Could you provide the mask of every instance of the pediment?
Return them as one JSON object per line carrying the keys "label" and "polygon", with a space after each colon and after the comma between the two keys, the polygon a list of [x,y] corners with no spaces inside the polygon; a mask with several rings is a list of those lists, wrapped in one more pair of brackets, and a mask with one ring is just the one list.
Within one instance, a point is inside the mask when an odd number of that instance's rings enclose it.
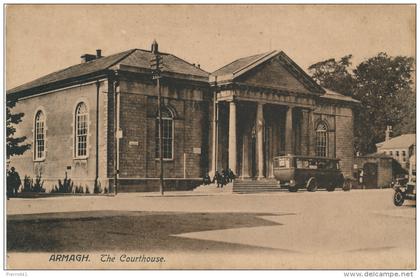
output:
{"label": "pediment", "polygon": [[242,84],[246,84],[255,87],[267,87],[291,92],[314,93],[309,84],[306,85],[300,73],[295,71],[278,56],[277,56],[257,66],[237,77],[234,81]]}

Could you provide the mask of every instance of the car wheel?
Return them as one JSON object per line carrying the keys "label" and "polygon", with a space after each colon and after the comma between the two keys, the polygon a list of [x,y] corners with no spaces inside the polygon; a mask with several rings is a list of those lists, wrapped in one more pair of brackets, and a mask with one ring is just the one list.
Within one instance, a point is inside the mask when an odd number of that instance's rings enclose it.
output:
{"label": "car wheel", "polygon": [[289,192],[297,192],[298,191],[298,187],[296,186],[291,187],[289,186],[288,188]]}
{"label": "car wheel", "polygon": [[316,179],[312,177],[312,178],[309,179],[307,183],[307,191],[311,192],[315,192],[317,190],[318,186]]}
{"label": "car wheel", "polygon": [[394,205],[397,206],[401,206],[404,202],[404,193],[401,192],[401,191],[397,191],[394,193],[393,202],[394,200]]}
{"label": "car wheel", "polygon": [[346,179],[343,184],[343,188],[342,186],[343,191],[350,191],[350,190],[352,186],[351,180],[347,179]]}
{"label": "car wheel", "polygon": [[335,190],[335,185],[333,184],[331,184],[326,187],[327,191],[331,192]]}

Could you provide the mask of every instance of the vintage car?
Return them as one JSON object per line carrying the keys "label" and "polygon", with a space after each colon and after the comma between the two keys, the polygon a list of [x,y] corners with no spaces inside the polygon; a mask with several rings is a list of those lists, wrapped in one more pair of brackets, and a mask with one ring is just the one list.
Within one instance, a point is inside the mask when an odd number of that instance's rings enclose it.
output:
{"label": "vintage car", "polygon": [[404,201],[407,200],[416,200],[416,156],[415,154],[410,157],[409,162],[409,168],[408,181],[405,182],[404,179],[397,179],[396,183],[393,187],[395,191],[393,198],[393,201],[395,206],[399,206],[403,205]]}
{"label": "vintage car", "polygon": [[273,170],[274,176],[281,186],[286,186],[290,192],[295,192],[301,188],[305,188],[312,193],[320,187],[324,187],[328,191],[334,191],[336,187],[343,187],[343,190],[349,190],[351,185],[348,185],[340,169],[339,159],[313,156],[289,155],[283,156],[275,157],[273,163]]}

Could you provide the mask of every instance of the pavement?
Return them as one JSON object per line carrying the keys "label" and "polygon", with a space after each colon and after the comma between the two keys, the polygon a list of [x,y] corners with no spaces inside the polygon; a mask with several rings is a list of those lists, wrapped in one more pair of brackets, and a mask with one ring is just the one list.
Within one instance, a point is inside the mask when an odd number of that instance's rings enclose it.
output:
{"label": "pavement", "polygon": [[[252,268],[309,269],[415,269],[416,231],[416,209],[412,202],[396,208],[392,202],[393,189],[378,189],[328,192],[324,191],[310,192],[303,191],[295,193],[281,192],[250,194],[210,194],[191,192],[169,192],[162,196],[158,193],[122,193],[115,196],[54,197],[34,199],[12,199],[7,202],[8,226],[10,221],[19,221],[20,225],[36,220],[38,224],[46,219],[63,219],[57,227],[62,227],[72,219],[86,219],[68,226],[68,230],[89,221],[91,229],[95,229],[95,221],[104,220],[101,225],[121,221],[121,217],[133,217],[120,224],[128,223],[126,230],[135,229],[144,235],[143,240],[154,240],[149,249],[143,244],[132,248],[118,250],[118,241],[130,240],[129,236],[120,232],[111,252],[118,257],[123,252],[149,252],[164,255],[166,259],[165,263],[158,265],[116,263],[100,264],[99,257],[102,250],[95,249],[95,244],[83,251],[89,252],[93,258],[90,264],[63,265],[59,263],[51,264],[47,259],[50,254],[60,250],[28,252],[16,249],[8,252],[10,267],[16,268],[28,266],[28,258],[35,256],[40,259],[34,267],[56,268]],[[162,234],[143,229],[141,223],[167,230]],[[145,219],[145,213],[153,216]],[[161,246],[160,241],[167,244]]]}

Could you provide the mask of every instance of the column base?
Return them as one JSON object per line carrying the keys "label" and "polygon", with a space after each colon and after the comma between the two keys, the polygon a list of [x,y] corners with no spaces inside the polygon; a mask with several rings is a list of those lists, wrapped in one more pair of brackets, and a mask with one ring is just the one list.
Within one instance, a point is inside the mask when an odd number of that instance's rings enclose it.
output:
{"label": "column base", "polygon": [[261,180],[266,178],[263,176],[259,176],[258,175],[257,180]]}

